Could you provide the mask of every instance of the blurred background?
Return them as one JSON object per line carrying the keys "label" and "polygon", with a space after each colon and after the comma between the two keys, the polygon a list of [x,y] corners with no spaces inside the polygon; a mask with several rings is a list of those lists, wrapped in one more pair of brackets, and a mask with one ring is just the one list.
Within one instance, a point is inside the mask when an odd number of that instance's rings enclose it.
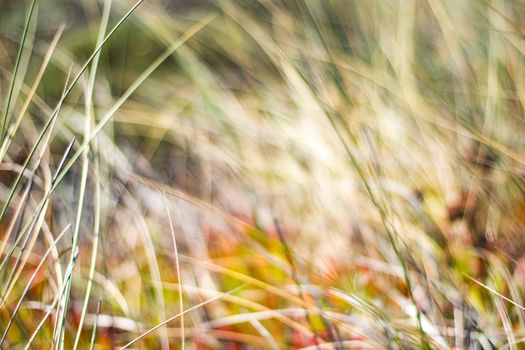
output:
{"label": "blurred background", "polygon": [[486,0],[433,0],[365,1],[351,0],[163,1],[89,0],[0,1],[0,99],[1,103],[0,190],[0,349],[105,349],[118,348],[185,349],[521,349],[525,340],[524,286],[525,164],[524,112],[525,90],[525,5],[520,1]]}

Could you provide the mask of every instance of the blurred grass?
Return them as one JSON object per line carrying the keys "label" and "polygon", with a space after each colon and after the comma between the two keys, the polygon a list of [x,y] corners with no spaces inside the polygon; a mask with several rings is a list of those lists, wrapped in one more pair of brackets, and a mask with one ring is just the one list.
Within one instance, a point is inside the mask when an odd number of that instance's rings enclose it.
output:
{"label": "blurred grass", "polygon": [[522,349],[525,337],[524,288],[525,163],[523,131],[525,6],[519,1],[488,0],[368,1],[339,0],[179,1],[55,1],[37,2],[29,19],[31,2],[5,1],[0,3],[0,92],[5,133],[0,150],[0,198],[4,208],[0,224],[0,348],[136,348],[249,349],[255,348],[462,349]]}

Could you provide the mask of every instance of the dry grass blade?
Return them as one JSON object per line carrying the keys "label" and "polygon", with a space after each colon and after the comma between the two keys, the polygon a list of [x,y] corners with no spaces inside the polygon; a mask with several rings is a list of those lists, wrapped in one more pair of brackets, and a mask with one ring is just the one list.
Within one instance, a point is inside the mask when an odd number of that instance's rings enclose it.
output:
{"label": "dry grass blade", "polygon": [[225,295],[234,293],[239,290],[243,288],[243,286],[240,286],[228,292],[220,294],[215,297],[210,298],[203,302],[186,309],[186,310],[171,317],[160,323],[154,327],[143,333],[126,344],[119,349],[125,349],[129,347],[146,336],[172,321],[179,318],[183,315],[200,308],[215,301],[219,300]]}
{"label": "dry grass blade", "polygon": [[170,227],[170,231],[172,236],[176,267],[178,283],[179,283],[181,287],[178,292],[179,296],[180,315],[181,333],[181,349],[184,350],[185,348],[185,335],[184,328],[185,330],[184,317],[183,289],[183,282],[181,276],[180,266],[179,261],[179,255],[177,246],[177,242],[174,229],[170,211],[169,208],[167,199],[165,193],[163,192],[164,203],[165,203],[167,213]]}

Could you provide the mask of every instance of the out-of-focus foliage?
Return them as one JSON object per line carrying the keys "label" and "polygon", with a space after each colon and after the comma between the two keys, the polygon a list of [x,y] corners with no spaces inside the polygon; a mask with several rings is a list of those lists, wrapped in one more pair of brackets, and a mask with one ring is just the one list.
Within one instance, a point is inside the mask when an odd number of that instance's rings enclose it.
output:
{"label": "out-of-focus foliage", "polygon": [[256,348],[369,349],[520,349],[525,339],[524,287],[525,183],[524,95],[525,91],[525,6],[519,1],[436,0],[360,1],[353,0],[163,1],[28,1],[0,2],[0,138],[0,348],[133,348],[252,349]]}

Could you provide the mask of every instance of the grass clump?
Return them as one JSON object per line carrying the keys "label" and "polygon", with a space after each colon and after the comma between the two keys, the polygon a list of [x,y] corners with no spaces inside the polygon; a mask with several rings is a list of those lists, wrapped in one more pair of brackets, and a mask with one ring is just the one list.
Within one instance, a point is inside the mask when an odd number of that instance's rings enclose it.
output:
{"label": "grass clump", "polygon": [[37,1],[0,3],[0,95],[2,103],[0,170],[0,348],[142,348],[249,349],[253,348],[360,349],[521,349],[525,336],[523,296],[525,219],[523,117],[523,5],[517,1],[360,1],[263,0],[251,2],[219,1]]}

